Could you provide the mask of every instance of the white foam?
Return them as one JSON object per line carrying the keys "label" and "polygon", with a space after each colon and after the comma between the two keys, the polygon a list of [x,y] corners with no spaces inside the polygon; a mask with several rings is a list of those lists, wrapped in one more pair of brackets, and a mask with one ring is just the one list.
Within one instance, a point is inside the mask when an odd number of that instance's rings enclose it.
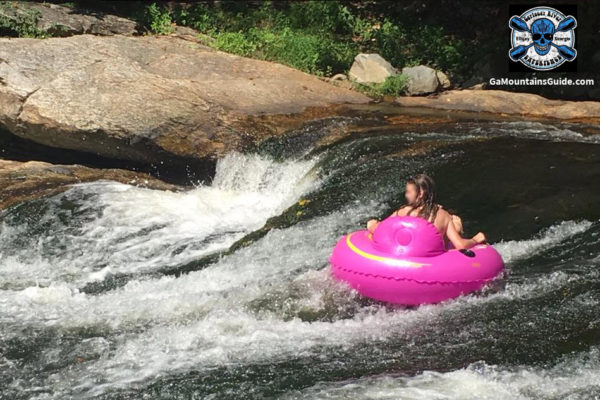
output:
{"label": "white foam", "polygon": [[529,257],[539,253],[544,250],[552,247],[576,234],[584,232],[590,228],[592,222],[587,220],[575,221],[570,220],[561,222],[544,229],[533,238],[519,241],[501,241],[493,245],[501,255],[506,264],[513,261]]}
{"label": "white foam", "polygon": [[153,327],[138,335],[130,336],[112,352],[99,360],[90,362],[80,369],[63,371],[52,377],[51,381],[57,383],[51,388],[58,393],[79,393],[86,396],[96,396],[109,389],[123,388],[135,383],[146,381],[167,373],[174,374],[192,370],[202,370],[223,366],[267,362],[272,363],[291,358],[313,356],[317,357],[327,348],[327,352],[347,350],[360,343],[389,339],[392,335],[402,334],[409,327],[426,323],[442,310],[437,307],[427,306],[420,308],[418,312],[397,310],[389,311],[382,307],[361,310],[351,318],[332,322],[324,321],[305,322],[295,317],[284,322],[277,314],[262,313],[260,317],[241,310],[213,310],[204,318],[188,324],[184,323]]}
{"label": "white foam", "polygon": [[299,223],[289,228],[271,230],[265,237],[248,247],[242,248],[203,269],[179,277],[167,276],[157,279],[139,280],[134,278],[121,288],[96,295],[85,295],[67,283],[55,282],[46,287],[29,287],[23,290],[0,291],[0,303],[5,321],[11,320],[16,324],[30,324],[36,326],[55,326],[70,328],[103,325],[118,329],[149,323],[165,323],[203,315],[218,308],[223,309],[236,308],[272,289],[275,284],[286,284],[305,272],[322,269],[327,263],[327,259],[339,233],[348,230],[360,215],[373,210],[373,205],[365,204]]}
{"label": "white foam", "polygon": [[451,399],[472,400],[486,399],[491,400],[520,399],[595,399],[600,393],[600,350],[594,346],[589,351],[567,356],[560,362],[548,368],[536,367],[522,365],[509,368],[487,364],[483,361],[473,363],[465,368],[449,372],[425,371],[413,377],[399,377],[389,376],[362,378],[348,382],[330,383],[321,383],[304,390],[286,394],[280,399],[347,399],[351,398],[389,400]]}
{"label": "white foam", "polygon": [[[292,357],[319,356],[325,347],[328,351],[343,350],[372,340],[386,340],[430,321],[441,313],[459,309],[466,303],[497,300],[500,296],[485,298],[464,298],[413,310],[389,310],[380,306],[362,307],[356,304],[351,291],[329,279],[327,260],[335,241],[344,233],[364,226],[366,217],[383,209],[382,205],[357,202],[340,211],[303,221],[285,229],[273,229],[264,237],[200,270],[176,278],[134,279],[121,288],[91,296],[79,292],[73,283],[100,277],[106,271],[89,269],[83,263],[77,265],[86,272],[70,280],[63,280],[65,268],[53,276],[48,287],[33,286],[12,290],[0,290],[0,304],[2,323],[16,330],[1,332],[5,339],[21,333],[22,328],[55,328],[59,331],[82,328],[91,333],[98,327],[106,337],[85,343],[80,352],[94,356],[70,368],[63,368],[44,382],[40,390],[49,390],[55,398],[92,396],[167,374],[245,363],[274,362]],[[149,191],[110,182],[76,186],[92,195],[83,206],[93,211],[102,203],[102,215],[84,222],[84,238],[97,238],[97,241],[83,241],[85,249],[107,257],[110,253],[103,235],[111,235],[122,264],[112,263],[107,267],[123,273],[136,259],[127,257],[127,248],[118,245],[132,232],[129,227],[144,228],[147,222],[167,224],[155,238],[152,231],[144,236],[155,247],[166,237],[173,243],[185,242],[200,231],[185,224],[192,218],[214,222],[216,235],[224,235],[231,230],[260,228],[268,216],[282,211],[319,180],[311,176],[313,162],[293,162],[284,167],[289,175],[268,172],[283,167],[265,159],[240,156],[243,160],[224,162],[212,187],[199,187],[197,196]],[[334,308],[332,320],[301,320],[296,316],[302,311],[326,315],[330,306]],[[565,272],[539,281],[550,286],[570,277]],[[172,255],[145,257],[150,266],[171,260]],[[210,211],[208,217],[195,217],[189,209],[199,205]],[[522,285],[502,296],[524,296],[530,288]],[[241,206],[262,215],[245,216],[236,213]],[[58,356],[50,350],[40,361],[55,362]],[[349,316],[337,317],[335,307],[352,310]],[[231,221],[217,221],[215,215],[242,220],[241,225]],[[141,204],[141,210],[126,214],[134,204]],[[507,249],[521,246],[522,242],[506,243]],[[279,293],[284,304],[270,301]],[[144,250],[144,242],[128,242]],[[252,166],[264,167],[263,173],[257,173]],[[289,182],[296,182],[296,188],[288,188]],[[550,246],[560,241],[554,240],[543,245]],[[24,274],[23,280],[36,277]],[[43,268],[57,267],[53,262]],[[109,233],[112,225],[118,233]],[[268,306],[259,305],[264,299]]]}
{"label": "white foam", "polygon": [[[216,175],[212,185],[180,193],[142,188],[107,180],[72,185],[71,189],[48,200],[49,207],[39,222],[48,226],[50,230],[30,239],[26,246],[16,249],[2,249],[2,243],[7,246],[29,234],[24,226],[8,226],[5,222],[0,233],[0,250],[7,253],[0,263],[0,287],[18,288],[37,283],[47,285],[53,282],[68,282],[73,286],[81,286],[86,282],[103,279],[109,273],[126,273],[147,272],[157,268],[178,265],[226,248],[249,232],[261,227],[269,217],[280,214],[303,194],[318,187],[319,181],[314,167],[318,159],[276,162],[267,157],[230,153],[218,162]],[[65,199],[78,205],[73,209],[77,216],[72,216],[60,206]],[[57,217],[64,214],[69,221],[63,225]]]}
{"label": "white foam", "polygon": [[569,128],[573,125],[567,124],[552,125],[545,123],[529,121],[513,121],[501,122],[493,121],[484,127],[479,126],[470,130],[470,134],[497,135],[506,135],[521,138],[545,140],[559,142],[600,143],[600,135],[585,135]]}
{"label": "white foam", "polygon": [[[123,288],[96,296],[69,293],[63,288],[54,288],[55,292],[40,300],[36,291],[25,293],[36,301],[27,301],[26,306],[37,310],[32,314],[51,316],[50,320],[29,320],[33,323],[54,324],[63,328],[92,326],[98,324],[125,333],[113,351],[105,353],[100,359],[85,363],[78,370],[61,371],[47,382],[56,394],[75,393],[87,396],[98,395],[109,389],[124,388],[136,382],[151,380],[160,375],[244,363],[275,362],[293,357],[317,356],[327,348],[326,352],[348,349],[368,341],[387,340],[431,321],[443,313],[460,311],[466,305],[526,295],[536,290],[536,284],[555,285],[570,277],[563,272],[523,285],[518,285],[504,293],[483,298],[467,296],[438,305],[425,305],[415,310],[387,309],[381,306],[360,307],[346,286],[331,281],[328,268],[324,263],[338,235],[356,227],[372,209],[373,205],[363,205],[299,223],[283,230],[273,229],[265,237],[206,268],[177,278],[167,277],[158,280],[132,281]],[[349,303],[355,306],[352,316],[343,319],[304,321],[296,317],[300,310],[319,314],[329,307],[347,308]],[[264,308],[256,305],[262,298],[270,304],[281,300],[285,304]],[[12,316],[26,318],[33,312],[24,308]],[[148,324],[140,334],[134,327]],[[46,302],[53,304],[50,308],[38,308]]]}
{"label": "white foam", "polygon": [[[360,309],[353,317],[345,320],[306,322],[294,317],[284,318],[286,307],[274,309],[256,309],[251,305],[253,301],[289,286],[305,285],[308,296],[302,295],[292,307],[311,308],[317,312],[336,296],[333,306],[345,306],[344,302],[354,301],[345,287],[330,280],[328,266],[323,264],[336,240],[336,232],[345,232],[359,214],[373,207],[363,206],[313,219],[283,230],[274,230],[250,247],[240,250],[205,269],[181,277],[131,283],[118,290],[96,296],[72,294],[71,302],[64,288],[53,288],[59,293],[40,297],[37,291],[22,292],[20,297],[27,297],[25,305],[30,308],[57,301],[50,309],[38,309],[34,314],[49,317],[39,323],[54,324],[63,328],[93,324],[105,324],[121,332],[151,318],[153,325],[141,333],[131,332],[111,354],[86,364],[84,370],[60,372],[67,375],[50,378],[54,390],[70,392],[74,387],[94,396],[107,388],[121,387],[162,374],[198,368],[207,368],[230,363],[270,361],[316,353],[323,346],[348,348],[359,341],[378,340],[397,333],[418,319],[427,319],[440,310],[435,307],[422,307],[419,313],[388,311],[382,307]],[[33,314],[23,308],[20,314],[24,317]],[[6,302],[10,313],[10,305],[19,302],[14,297],[12,302]],[[99,377],[108,384],[97,386]],[[60,387],[67,381],[70,387]],[[283,245],[288,247],[275,253]],[[322,290],[315,293],[315,285]]]}

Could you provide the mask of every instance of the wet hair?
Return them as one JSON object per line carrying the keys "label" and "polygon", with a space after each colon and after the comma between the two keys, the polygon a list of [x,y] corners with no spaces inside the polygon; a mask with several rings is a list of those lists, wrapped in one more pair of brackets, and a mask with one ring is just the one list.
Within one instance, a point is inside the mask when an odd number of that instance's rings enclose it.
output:
{"label": "wet hair", "polygon": [[423,207],[417,215],[429,221],[430,219],[435,220],[439,206],[435,201],[435,183],[432,178],[425,174],[419,174],[407,179],[406,183],[411,183],[415,185],[417,189],[417,195],[423,193],[422,199],[417,198],[414,208]]}

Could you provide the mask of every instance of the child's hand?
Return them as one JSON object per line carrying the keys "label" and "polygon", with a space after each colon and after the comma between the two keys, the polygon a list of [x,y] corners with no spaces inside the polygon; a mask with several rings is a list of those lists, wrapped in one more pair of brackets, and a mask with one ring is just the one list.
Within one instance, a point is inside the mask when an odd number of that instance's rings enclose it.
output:
{"label": "child's hand", "polygon": [[367,230],[372,233],[379,222],[377,219],[372,219],[367,222]]}
{"label": "child's hand", "polygon": [[482,232],[478,232],[472,239],[478,244],[480,244],[486,242],[487,242],[486,236]]}

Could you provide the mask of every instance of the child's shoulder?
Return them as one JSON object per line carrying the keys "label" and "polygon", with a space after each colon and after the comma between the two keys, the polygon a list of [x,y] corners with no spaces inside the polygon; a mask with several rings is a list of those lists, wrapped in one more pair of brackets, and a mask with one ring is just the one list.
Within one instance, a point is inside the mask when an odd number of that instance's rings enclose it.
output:
{"label": "child's shoulder", "polygon": [[407,205],[403,205],[395,211],[394,212],[392,215],[399,216],[405,216],[409,210],[410,207]]}

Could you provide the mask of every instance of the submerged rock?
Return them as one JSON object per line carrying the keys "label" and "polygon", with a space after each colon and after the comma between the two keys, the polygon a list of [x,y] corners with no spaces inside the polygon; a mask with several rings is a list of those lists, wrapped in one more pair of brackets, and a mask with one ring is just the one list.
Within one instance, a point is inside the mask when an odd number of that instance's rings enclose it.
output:
{"label": "submerged rock", "polygon": [[64,165],[35,161],[24,162],[0,159],[0,209],[6,208],[17,203],[60,192],[66,190],[70,184],[106,179],[153,189],[175,191],[186,190],[182,187],[167,183],[153,177],[148,174],[120,169],[96,169],[76,164],[72,165]]}

